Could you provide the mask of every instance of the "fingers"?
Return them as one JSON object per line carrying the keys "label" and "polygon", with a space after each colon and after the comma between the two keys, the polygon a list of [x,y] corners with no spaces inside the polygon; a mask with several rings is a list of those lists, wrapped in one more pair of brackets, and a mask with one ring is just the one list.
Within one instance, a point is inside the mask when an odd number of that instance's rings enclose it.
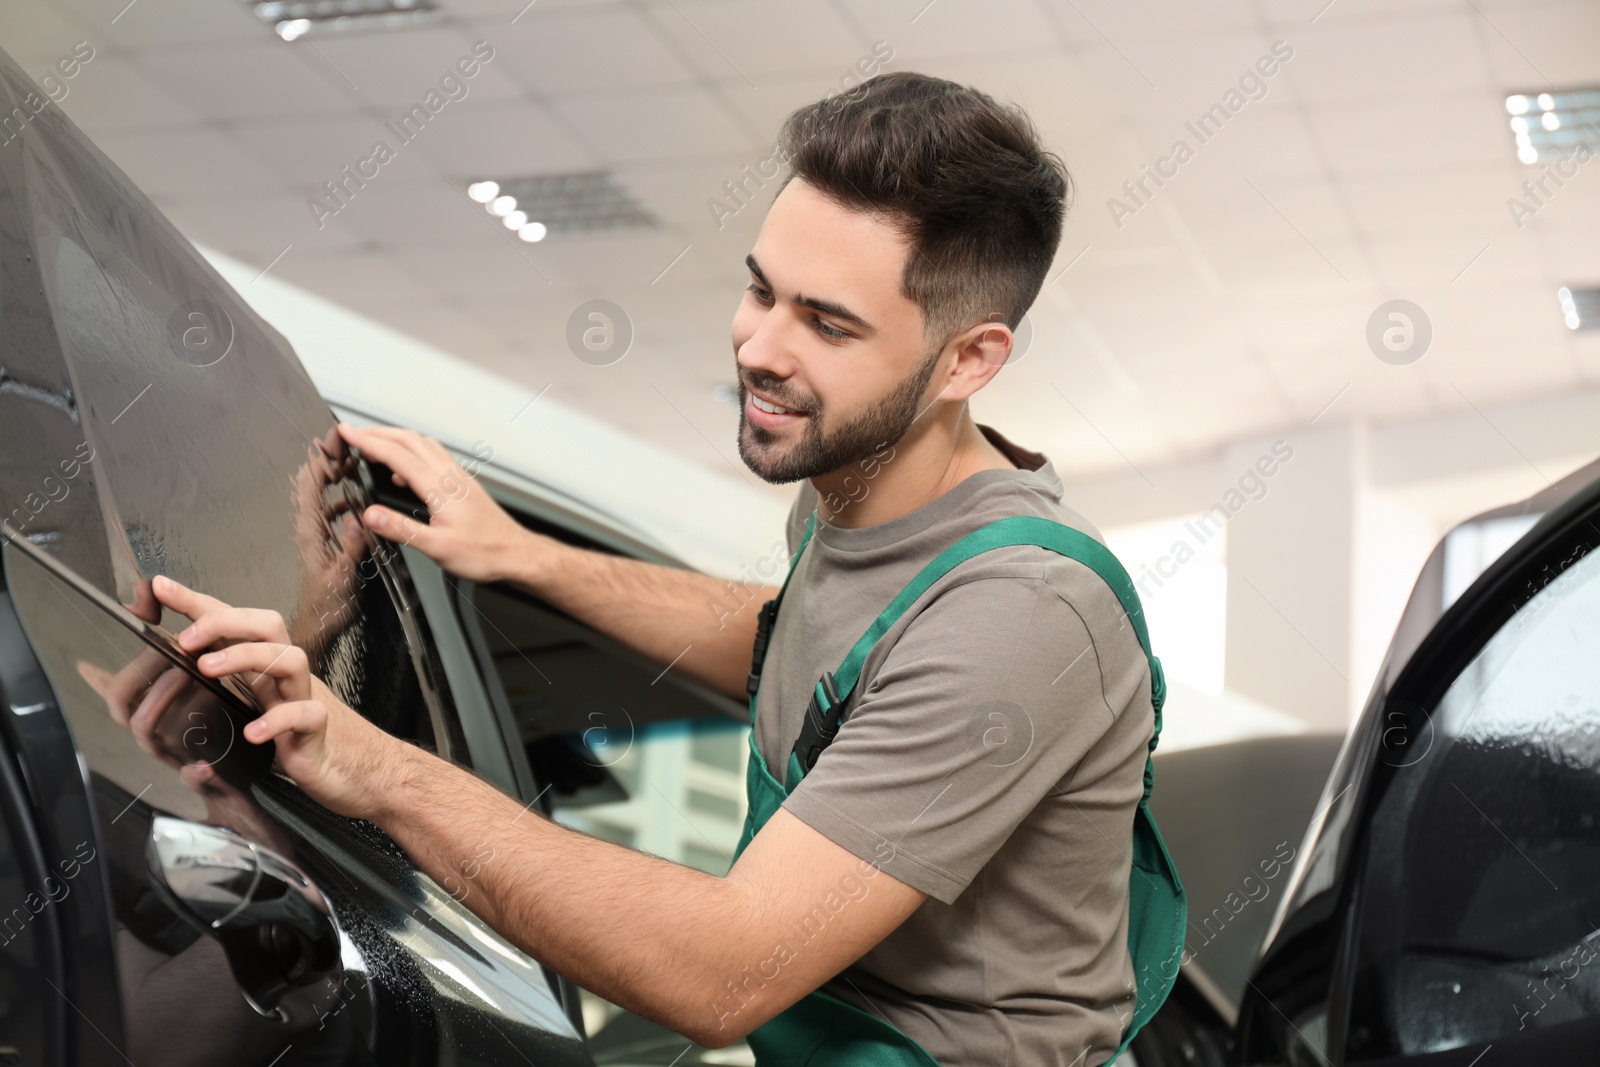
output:
{"label": "fingers", "polygon": [[135,583],[134,592],[134,603],[125,606],[132,614],[146,622],[155,623],[160,621],[161,608],[153,594],[150,581],[140,580]]}
{"label": "fingers", "polygon": [[438,441],[409,430],[384,427],[340,430],[369,457],[390,467],[396,484],[409,486],[427,506],[430,515],[439,512],[448,501],[459,499],[467,492],[471,480],[448,449]]}
{"label": "fingers", "polygon": [[178,645],[185,651],[194,652],[225,641],[255,641],[282,644],[290,643],[286,623],[278,612],[264,609],[251,609],[222,606],[196,618],[193,624],[178,636]]}
{"label": "fingers", "polygon": [[365,456],[388,467],[396,474],[413,484],[426,482],[429,469],[437,465],[438,459],[426,449],[423,443],[425,439],[415,432],[383,427],[355,428],[341,424],[341,434],[351,444],[360,449]]}
{"label": "fingers", "polygon": [[162,718],[189,685],[191,680],[185,671],[174,667],[167,670],[152,684],[126,724],[141,749],[149,755],[170,764],[179,762],[178,757],[157,734]]}
{"label": "fingers", "polygon": [[323,704],[312,700],[301,700],[276,705],[244,728],[244,735],[248,741],[258,744],[293,735],[314,735],[325,731],[327,723],[327,709]]}
{"label": "fingers", "polygon": [[260,692],[260,683],[267,678],[274,683],[278,696],[285,701],[302,701],[311,698],[309,661],[303,649],[290,644],[271,642],[241,643],[201,656],[197,662],[202,673],[210,677],[242,674],[253,688]]}
{"label": "fingers", "polygon": [[435,538],[436,533],[429,524],[420,522],[393,509],[380,505],[371,505],[363,514],[363,519],[374,532],[391,541],[403,544],[414,544],[420,550],[431,555],[429,549]]}
{"label": "fingers", "polygon": [[192,619],[228,606],[219,600],[194,591],[164,575],[158,575],[153,579],[152,588],[157,600],[167,607]]}

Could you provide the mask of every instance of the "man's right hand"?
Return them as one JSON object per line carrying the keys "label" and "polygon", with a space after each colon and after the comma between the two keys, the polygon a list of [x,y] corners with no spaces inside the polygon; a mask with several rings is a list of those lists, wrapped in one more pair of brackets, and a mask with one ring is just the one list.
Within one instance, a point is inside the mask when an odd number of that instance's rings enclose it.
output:
{"label": "man's right hand", "polygon": [[519,525],[455,460],[440,442],[407,429],[380,427],[359,428],[341,423],[337,429],[345,441],[370,459],[390,467],[396,484],[409,487],[427,506],[428,522],[422,522],[382,505],[372,505],[363,513],[363,521],[377,534],[398,544],[411,544],[454,575],[481,583],[499,581],[513,576],[518,556],[537,552],[536,535]]}

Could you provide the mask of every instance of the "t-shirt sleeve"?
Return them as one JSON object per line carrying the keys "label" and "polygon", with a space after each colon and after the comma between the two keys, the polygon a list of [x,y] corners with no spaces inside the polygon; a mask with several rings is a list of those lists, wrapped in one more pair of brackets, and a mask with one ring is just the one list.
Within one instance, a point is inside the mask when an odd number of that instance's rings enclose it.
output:
{"label": "t-shirt sleeve", "polygon": [[1141,649],[1121,612],[1106,606],[1115,596],[1083,565],[1063,559],[1051,567],[1076,569],[1071,584],[1088,592],[1070,601],[1043,577],[1012,575],[973,578],[944,590],[906,626],[835,738],[782,806],[841,847],[946,904],[953,902],[1035,806],[1055,790],[1110,728],[1149,674]]}

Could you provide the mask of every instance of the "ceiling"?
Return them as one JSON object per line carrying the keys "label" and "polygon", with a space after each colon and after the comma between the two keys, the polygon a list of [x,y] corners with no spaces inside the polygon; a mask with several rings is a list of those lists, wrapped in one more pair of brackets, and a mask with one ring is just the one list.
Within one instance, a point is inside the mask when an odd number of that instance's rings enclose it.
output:
{"label": "ceiling", "polygon": [[[978,419],[1049,455],[1069,477],[1193,457],[1234,439],[1306,423],[1395,422],[1600,384],[1600,333],[1567,330],[1556,297],[1559,286],[1600,282],[1600,161],[1584,166],[1519,227],[1506,203],[1541,168],[1518,164],[1503,102],[1507,91],[1600,83],[1600,5],[1476,0],[731,0],[437,0],[447,17],[425,28],[281,41],[238,0],[4,0],[0,42],[37,79],[82,39],[96,50],[60,104],[193,241],[215,248],[753,485],[734,448],[737,414],[712,388],[734,378],[729,326],[766,199],[718,225],[707,205],[742,168],[768,158],[782,117],[832,89],[881,41],[894,51],[886,70],[920,70],[970,84],[1025,106],[1072,171],[1078,192],[1051,278],[1031,312],[1032,346],[972,402]],[[463,194],[473,179],[607,168],[663,225],[656,230],[518,242]],[[396,157],[319,227],[307,199],[393,134],[387,128],[482,40],[494,56]],[[601,368],[576,359],[565,342],[568,315],[592,297],[624,307],[636,334],[625,359]],[[1365,342],[1368,316],[1391,298],[1419,304],[1433,325],[1428,354],[1405,367],[1379,361]],[[1277,40],[1294,53],[1204,145],[1184,126],[1218,101]],[[1194,156],[1119,226],[1107,201],[1183,138]]]}

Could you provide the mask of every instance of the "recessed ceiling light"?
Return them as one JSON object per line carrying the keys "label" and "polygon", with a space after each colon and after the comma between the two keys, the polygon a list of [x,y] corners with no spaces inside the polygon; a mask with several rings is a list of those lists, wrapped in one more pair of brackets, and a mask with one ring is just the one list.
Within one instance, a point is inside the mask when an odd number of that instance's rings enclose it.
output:
{"label": "recessed ceiling light", "polygon": [[[1526,165],[1567,158],[1583,142],[1592,150],[1600,150],[1600,86],[1552,92],[1508,94],[1505,102],[1516,144],[1518,159]],[[1537,122],[1533,120],[1536,106]]]}
{"label": "recessed ceiling light", "polygon": [[431,22],[443,17],[433,0],[244,0],[259,20],[271,26],[282,40],[289,42],[311,33],[340,32],[370,29],[399,29]]}
{"label": "recessed ceiling light", "polygon": [[[492,214],[504,217],[516,211],[530,221],[517,229],[524,241],[538,241],[548,234],[570,234],[620,229],[657,227],[659,223],[610,173],[600,171],[474,181],[468,185],[469,195],[483,203]],[[480,201],[481,189],[492,186],[497,196]],[[538,226],[537,236],[530,235],[530,227]]]}
{"label": "recessed ceiling light", "polygon": [[467,193],[470,198],[479,203],[487,203],[499,195],[499,185],[493,181],[480,181],[469,184],[467,188]]}

